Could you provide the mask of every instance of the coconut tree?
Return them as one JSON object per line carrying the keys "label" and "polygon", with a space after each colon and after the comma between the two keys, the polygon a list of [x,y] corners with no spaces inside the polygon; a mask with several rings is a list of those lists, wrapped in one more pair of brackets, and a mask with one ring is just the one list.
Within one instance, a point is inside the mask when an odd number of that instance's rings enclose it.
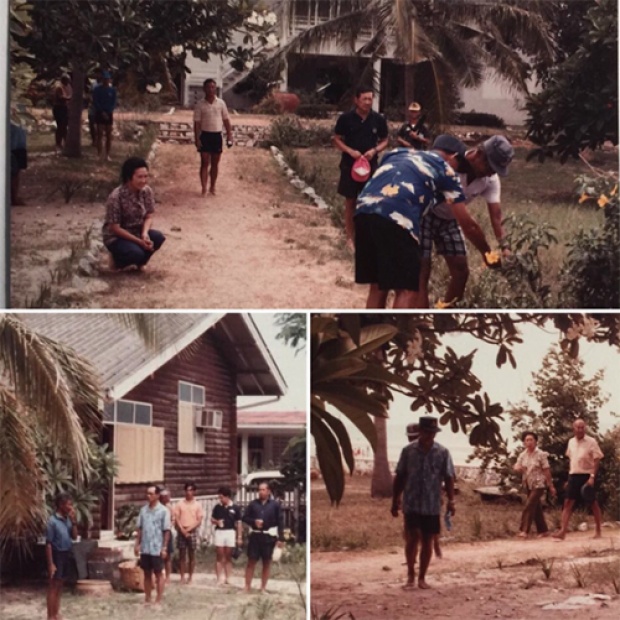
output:
{"label": "coconut tree", "polygon": [[[407,100],[413,99],[412,67],[421,63],[431,63],[438,96],[450,84],[467,87],[477,86],[482,82],[487,68],[493,69],[515,89],[523,92],[527,91],[526,81],[531,70],[527,57],[551,58],[553,46],[547,18],[555,3],[530,0],[455,2],[451,0],[352,0],[349,10],[335,14],[328,20],[308,28],[291,39],[282,49],[281,54],[307,50],[322,43],[335,40],[342,48],[361,56],[367,56],[370,63],[381,57],[392,56],[406,66],[405,96]],[[358,43],[359,32],[369,27],[372,33],[369,39],[362,44]],[[284,11],[293,11],[294,0],[284,0]],[[438,99],[441,108],[441,95]]]}
{"label": "coconut tree", "polygon": [[[89,448],[89,433],[98,433],[101,423],[98,411],[98,402],[101,395],[101,384],[94,367],[71,349],[31,329],[17,314],[0,314],[0,553],[4,550],[9,540],[20,549],[24,549],[28,541],[40,533],[45,521],[45,506],[42,494],[46,473],[38,451],[43,437],[46,444],[61,452],[66,471],[70,472],[75,488],[80,489],[88,482],[92,474],[92,452]],[[156,346],[158,329],[165,329],[163,325],[157,323],[157,315],[115,314],[115,319],[137,333],[150,346]]]}

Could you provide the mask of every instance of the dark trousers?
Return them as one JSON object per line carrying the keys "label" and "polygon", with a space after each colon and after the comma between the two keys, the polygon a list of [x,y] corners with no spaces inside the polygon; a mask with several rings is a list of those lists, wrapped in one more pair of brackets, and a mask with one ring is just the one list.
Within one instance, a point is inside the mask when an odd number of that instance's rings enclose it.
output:
{"label": "dark trousers", "polygon": [[131,265],[135,265],[139,267],[145,265],[150,259],[155,251],[159,249],[165,240],[165,236],[159,231],[152,229],[148,233],[150,238],[154,245],[153,251],[147,251],[136,243],[125,239],[118,238],[107,246],[108,249],[112,255],[117,268],[123,268]]}
{"label": "dark trousers", "polygon": [[531,528],[532,521],[534,520],[538,534],[546,533],[548,529],[544,516],[541,499],[546,489],[541,488],[529,490],[525,506],[522,514],[520,531],[528,534]]}

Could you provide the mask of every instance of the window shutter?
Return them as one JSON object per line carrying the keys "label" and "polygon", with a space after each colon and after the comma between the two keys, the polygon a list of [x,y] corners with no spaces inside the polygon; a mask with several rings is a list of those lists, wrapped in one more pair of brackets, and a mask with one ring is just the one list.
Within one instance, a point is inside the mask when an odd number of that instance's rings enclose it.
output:
{"label": "window shutter", "polygon": [[178,451],[182,453],[196,453],[194,436],[195,432],[194,425],[194,417],[193,406],[191,402],[186,402],[180,401],[178,405]]}
{"label": "window shutter", "polygon": [[164,481],[164,429],[160,427],[153,427],[118,424],[115,430],[115,446],[114,450],[119,462],[119,471],[116,481],[120,483],[134,483]]}

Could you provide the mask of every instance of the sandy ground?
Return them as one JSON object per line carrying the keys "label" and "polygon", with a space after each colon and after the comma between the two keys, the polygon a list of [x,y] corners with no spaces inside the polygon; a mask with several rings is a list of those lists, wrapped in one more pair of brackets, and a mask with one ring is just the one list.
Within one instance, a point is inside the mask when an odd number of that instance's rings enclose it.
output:
{"label": "sandy ground", "polygon": [[[144,274],[107,272],[107,258],[101,257],[102,274],[91,281],[84,293],[69,297],[68,305],[75,307],[136,308],[292,308],[345,308],[364,307],[365,288],[353,284],[353,262],[344,248],[343,235],[332,225],[327,213],[305,203],[302,195],[290,185],[266,150],[237,147],[225,152],[221,164],[216,196],[201,197],[198,176],[199,157],[191,145],[160,144],[152,169],[152,186],[156,194],[157,208],[154,226],[166,234],[167,240]],[[24,186],[24,196],[29,206],[12,208],[12,304],[18,308],[35,297],[42,281],[47,279],[56,259],[66,250],[70,241],[79,239],[96,218],[103,218],[103,204],[61,203],[59,199],[47,202]]]}
{"label": "sandy ground", "polygon": [[[598,587],[595,580],[602,581],[604,573],[603,564],[620,558],[620,530],[605,529],[603,539],[594,540],[591,533],[574,533],[561,543],[549,538],[524,541],[502,540],[469,544],[458,543],[445,545],[441,561],[433,558],[427,576],[431,590],[402,590],[407,573],[402,552],[395,550],[391,553],[371,552],[339,552],[311,553],[311,604],[323,612],[337,604],[342,612],[351,612],[357,620],[380,618],[400,619],[413,617],[474,619],[487,617],[520,619],[555,618],[608,619],[620,617],[620,600],[609,583]],[[611,600],[596,602],[579,610],[542,610],[544,604],[562,602],[573,596],[604,592]],[[538,559],[555,559],[550,579],[545,579]],[[576,588],[572,566],[580,568],[585,576],[586,588]]]}

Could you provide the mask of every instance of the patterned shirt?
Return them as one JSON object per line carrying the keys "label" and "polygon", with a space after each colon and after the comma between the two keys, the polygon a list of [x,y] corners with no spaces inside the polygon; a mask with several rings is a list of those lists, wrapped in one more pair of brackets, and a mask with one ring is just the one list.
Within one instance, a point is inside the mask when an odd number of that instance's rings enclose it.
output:
{"label": "patterned shirt", "polygon": [[546,488],[546,479],[543,471],[549,469],[548,454],[540,449],[536,448],[530,453],[526,448],[519,456],[516,464],[524,468],[523,476],[524,482],[528,489],[537,489]]}
{"label": "patterned shirt", "polygon": [[142,234],[142,227],[147,215],[154,214],[154,197],[152,189],[148,186],[136,193],[129,189],[125,184],[113,190],[106,203],[106,214],[103,229],[103,242],[107,246],[118,238],[110,230],[110,224],[117,224],[123,229],[140,238]]}
{"label": "patterned shirt", "polygon": [[72,549],[72,523],[69,517],[64,518],[57,514],[53,514],[48,520],[46,534],[46,543],[51,544],[52,548],[57,551],[68,551]]}
{"label": "patterned shirt", "polygon": [[595,474],[595,461],[603,458],[603,454],[596,440],[592,437],[586,435],[580,441],[575,437],[571,438],[568,443],[566,454],[569,458],[570,462],[569,474]]}
{"label": "patterned shirt", "polygon": [[447,478],[453,478],[455,474],[452,458],[449,452],[446,448],[435,442],[427,453],[423,452],[417,440],[403,447],[396,470],[396,475],[404,478],[405,482],[403,497],[403,513],[407,514],[414,513],[425,515],[439,515],[441,510],[441,493],[442,483]]}
{"label": "patterned shirt", "polygon": [[420,221],[426,209],[439,202],[456,203],[466,201],[458,176],[439,154],[432,152],[413,151],[407,148],[396,148],[385,155],[380,166],[365,186],[358,198],[356,214],[377,214],[393,221],[407,230],[415,240],[419,242]]}
{"label": "patterned shirt", "polygon": [[165,531],[171,530],[171,520],[169,510],[159,502],[152,509],[148,504],[142,507],[139,514],[137,527],[141,530],[141,534],[140,553],[147,555],[159,556],[163,548],[164,536]]}
{"label": "patterned shirt", "polygon": [[223,129],[223,121],[229,120],[227,105],[222,99],[215,97],[213,103],[209,103],[206,99],[203,99],[196,104],[194,111],[194,122],[199,122],[201,127],[201,131],[206,132],[214,132],[221,133]]}

